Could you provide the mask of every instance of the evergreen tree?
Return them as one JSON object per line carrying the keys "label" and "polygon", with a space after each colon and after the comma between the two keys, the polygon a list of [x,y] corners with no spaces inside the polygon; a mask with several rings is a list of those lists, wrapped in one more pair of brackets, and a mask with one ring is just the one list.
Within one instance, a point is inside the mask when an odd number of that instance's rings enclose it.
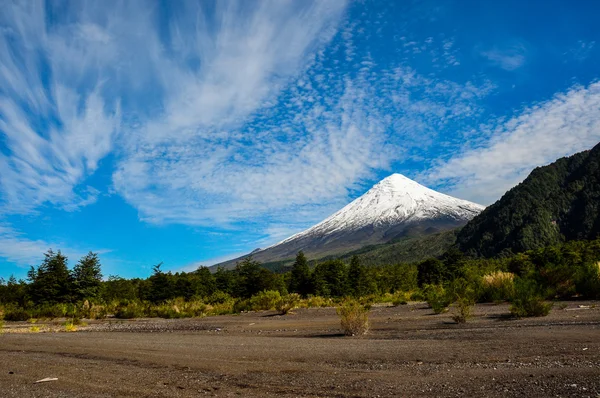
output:
{"label": "evergreen tree", "polygon": [[205,267],[200,267],[193,273],[195,284],[195,294],[201,297],[207,297],[211,295],[217,291],[217,285],[215,276],[210,272],[209,268]]}
{"label": "evergreen tree", "polygon": [[317,264],[312,275],[312,282],[315,290],[315,294],[324,296],[341,297],[348,294],[347,271],[345,263],[340,260],[331,260]]}
{"label": "evergreen tree", "polygon": [[90,251],[86,256],[82,257],[73,269],[73,284],[75,297],[80,300],[89,299],[96,299],[100,292],[100,288],[102,280],[101,265],[97,254]]}
{"label": "evergreen tree", "polygon": [[153,267],[153,274],[148,280],[150,284],[149,290],[147,298],[151,301],[155,303],[163,302],[174,297],[174,287],[171,282],[171,273],[165,273],[161,270],[162,262]]}
{"label": "evergreen tree", "polygon": [[28,276],[32,282],[29,286],[29,294],[32,300],[36,303],[64,303],[72,300],[72,280],[71,275],[67,267],[67,257],[63,255],[60,250],[56,253],[49,249],[42,263],[36,270],[30,269]]}
{"label": "evergreen tree", "polygon": [[296,257],[296,259],[292,267],[290,278],[289,287],[289,292],[297,293],[305,297],[311,292],[311,280],[310,269],[306,258],[303,252],[299,251]]}
{"label": "evergreen tree", "polygon": [[419,286],[422,286],[426,284],[437,284],[442,282],[448,279],[448,271],[444,262],[434,258],[432,258],[419,263],[417,267],[418,271],[418,277],[417,277]]}
{"label": "evergreen tree", "polygon": [[348,269],[348,293],[354,297],[361,297],[375,292],[376,288],[374,285],[374,281],[367,269],[361,262],[358,256],[354,255],[351,259]]}
{"label": "evergreen tree", "polygon": [[281,277],[262,267],[260,262],[254,261],[250,255],[241,262],[237,264],[235,272],[234,289],[234,295],[238,297],[247,298],[265,290],[276,290],[283,294],[287,293]]}

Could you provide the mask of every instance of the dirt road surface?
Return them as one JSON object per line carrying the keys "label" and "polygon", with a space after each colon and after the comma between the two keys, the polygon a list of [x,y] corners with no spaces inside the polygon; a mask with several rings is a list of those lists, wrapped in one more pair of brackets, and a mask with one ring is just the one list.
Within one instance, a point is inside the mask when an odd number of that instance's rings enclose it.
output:
{"label": "dirt road surface", "polygon": [[[370,333],[362,337],[342,336],[334,309],[302,309],[283,317],[270,312],[181,320],[146,320],[93,323],[74,333],[4,333],[0,338],[0,397],[197,397],[206,396],[229,397],[456,397],[460,396],[545,397],[600,397],[600,304],[587,302],[570,302],[566,308],[556,305],[548,317],[510,321],[503,316],[509,311],[507,305],[477,305],[474,321],[461,325],[453,324],[449,314],[433,315],[425,304],[372,308]],[[8,324],[9,331],[27,330],[27,324]],[[37,380],[54,376],[58,381],[34,384]]]}

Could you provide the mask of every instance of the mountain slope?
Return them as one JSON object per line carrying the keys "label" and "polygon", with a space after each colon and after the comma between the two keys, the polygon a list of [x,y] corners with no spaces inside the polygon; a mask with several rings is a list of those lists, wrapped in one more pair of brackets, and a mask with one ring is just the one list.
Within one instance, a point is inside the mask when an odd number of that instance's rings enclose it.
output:
{"label": "mountain slope", "polygon": [[[370,245],[380,244],[404,237],[412,237],[435,233],[462,226],[482,210],[482,206],[446,195],[427,188],[399,174],[393,174],[378,183],[362,196],[355,200],[339,211],[311,228],[292,236],[266,249],[254,253],[253,258],[262,262],[273,262],[293,258],[300,249],[311,259],[343,254]],[[230,266],[235,264],[237,259],[219,265]]]}
{"label": "mountain slope", "polygon": [[537,168],[521,183],[509,191],[498,201],[468,223],[460,232],[457,239],[459,249],[470,255],[490,257],[501,255],[507,255],[558,243],[565,240],[597,238],[600,233],[600,144],[591,150],[579,153],[569,157],[562,158],[547,166]]}

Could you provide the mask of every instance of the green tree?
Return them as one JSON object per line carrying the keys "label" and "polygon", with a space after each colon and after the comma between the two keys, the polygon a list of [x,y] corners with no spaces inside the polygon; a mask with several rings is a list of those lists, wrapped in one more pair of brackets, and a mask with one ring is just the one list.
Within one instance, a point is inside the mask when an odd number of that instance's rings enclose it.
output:
{"label": "green tree", "polygon": [[432,258],[419,263],[417,267],[418,271],[418,282],[419,286],[429,285],[433,285],[438,284],[448,279],[448,271],[444,262],[434,258]]}
{"label": "green tree", "polygon": [[89,253],[80,259],[73,269],[73,284],[75,297],[80,300],[89,299],[95,299],[99,296],[102,279],[101,265],[97,254],[90,251]]}
{"label": "green tree", "polygon": [[354,297],[361,297],[374,292],[373,282],[367,269],[360,261],[360,259],[355,254],[351,259],[348,269],[348,275],[347,279],[348,293]]}
{"label": "green tree", "polygon": [[147,298],[151,301],[155,303],[163,302],[169,299],[174,297],[174,287],[171,281],[172,277],[171,273],[165,273],[161,270],[162,262],[153,267],[153,275],[147,280],[150,282],[150,286],[149,293]]}
{"label": "green tree", "polygon": [[31,282],[29,286],[29,295],[36,304],[47,303],[51,304],[58,303],[65,303],[72,300],[72,278],[67,266],[67,257],[63,255],[60,250],[55,253],[49,248],[41,265],[36,269],[30,269],[28,276]]}
{"label": "green tree", "polygon": [[312,274],[312,282],[315,289],[315,294],[325,296],[341,297],[349,294],[348,293],[347,274],[346,264],[340,260],[329,260],[318,264],[317,264]]}
{"label": "green tree", "polygon": [[283,278],[262,267],[260,262],[254,260],[249,256],[237,264],[235,270],[234,295],[238,297],[249,298],[256,294],[265,290],[271,290],[278,291],[282,294],[286,294],[287,292],[283,283]]}
{"label": "green tree", "polygon": [[296,259],[292,267],[289,284],[289,291],[294,293],[298,293],[305,297],[311,292],[311,280],[310,269],[306,258],[303,252],[299,251],[296,257]]}

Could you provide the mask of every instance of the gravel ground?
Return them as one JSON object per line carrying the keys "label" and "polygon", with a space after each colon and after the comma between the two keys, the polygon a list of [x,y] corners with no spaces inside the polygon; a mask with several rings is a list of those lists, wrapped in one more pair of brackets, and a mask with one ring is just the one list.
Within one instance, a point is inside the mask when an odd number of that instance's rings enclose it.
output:
{"label": "gravel ground", "polygon": [[[438,396],[569,397],[600,397],[600,302],[568,302],[566,307],[557,305],[548,317],[509,321],[507,305],[478,305],[472,322],[462,325],[453,324],[449,314],[433,315],[424,303],[395,307],[375,307],[371,313],[371,330],[368,335],[354,338],[342,336],[334,309],[302,309],[284,317],[268,312],[198,319],[115,321],[92,322],[75,333],[25,333],[31,325],[20,323],[8,324],[9,333],[0,336],[0,397],[188,397],[205,396],[234,397],[359,397]],[[46,377],[56,377],[57,381],[33,384]],[[59,330],[58,321],[47,327]]]}

